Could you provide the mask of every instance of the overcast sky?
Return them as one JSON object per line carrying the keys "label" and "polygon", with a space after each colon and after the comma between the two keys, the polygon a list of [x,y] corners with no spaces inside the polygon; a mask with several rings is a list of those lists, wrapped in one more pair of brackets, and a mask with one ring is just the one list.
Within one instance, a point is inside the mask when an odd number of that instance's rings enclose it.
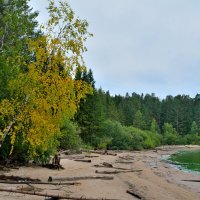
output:
{"label": "overcast sky", "polygon": [[[93,70],[97,88],[102,87],[105,91],[109,90],[112,95],[119,94],[124,95],[128,92],[145,93],[153,93],[162,98],[170,94],[174,96],[178,94],[188,94],[193,97],[200,92],[200,0],[67,0],[72,8],[81,19],[86,19],[89,23],[89,31],[93,33],[94,37],[89,39],[87,43],[88,52],[84,55],[87,67]],[[44,21],[47,16],[45,10],[48,0],[31,0],[31,5],[36,10],[41,12],[38,21]]]}

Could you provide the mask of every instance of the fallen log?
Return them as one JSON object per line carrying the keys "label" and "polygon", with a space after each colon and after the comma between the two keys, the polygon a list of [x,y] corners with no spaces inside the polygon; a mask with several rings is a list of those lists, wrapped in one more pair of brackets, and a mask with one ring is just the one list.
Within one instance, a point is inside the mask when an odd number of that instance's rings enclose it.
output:
{"label": "fallen log", "polygon": [[131,170],[133,169],[129,169],[120,167],[113,167],[113,169],[126,170]]}
{"label": "fallen log", "polygon": [[94,167],[101,168],[105,168],[105,166],[96,164],[95,166],[94,164]]}
{"label": "fallen log", "polygon": [[163,149],[159,148],[158,150],[158,148],[155,150],[164,151],[168,151],[166,152],[173,150],[173,149],[168,148],[170,149]]}
{"label": "fallen log", "polygon": [[78,159],[74,159],[74,161],[82,162],[86,162],[91,163],[91,160],[86,160]]}
{"label": "fallen log", "polygon": [[93,158],[98,157],[100,156],[90,155],[85,155],[86,158]]}
{"label": "fallen log", "polygon": [[71,160],[78,159],[83,159],[86,157],[83,155],[69,155],[67,156],[62,156],[61,159],[67,159]]}
{"label": "fallen log", "polygon": [[51,177],[51,176],[48,178],[48,182],[57,181],[76,181],[80,180],[95,179],[108,180],[112,180],[115,178],[111,176],[92,176],[76,177]]}
{"label": "fallen log", "polygon": [[55,170],[64,169],[65,169],[62,165],[58,164],[44,164],[46,165],[42,165],[42,167]]}
{"label": "fallen log", "polygon": [[104,167],[116,169],[125,170],[133,170],[131,169],[124,168],[118,167],[114,167],[112,164],[105,162],[103,164]]}
{"label": "fallen log", "polygon": [[138,194],[137,194],[134,192],[129,190],[125,191],[129,194],[130,194],[138,199],[145,199],[143,198]]}
{"label": "fallen log", "polygon": [[120,159],[129,160],[134,160],[134,158],[132,157],[125,157],[119,156]]}
{"label": "fallen log", "polygon": [[11,169],[19,169],[19,167],[12,165],[6,164],[8,165],[0,165],[0,170],[5,171],[7,171]]}
{"label": "fallen log", "polygon": [[73,155],[82,154],[82,151],[80,150],[74,150],[76,151],[70,150],[61,150],[57,153],[67,155]]}
{"label": "fallen log", "polygon": [[182,180],[182,181],[195,182],[200,182],[200,180]]}
{"label": "fallen log", "polygon": [[11,174],[11,176],[1,175],[0,176],[0,180],[7,180],[22,181],[28,181],[35,182],[33,181],[38,182],[42,181],[39,179],[34,179],[27,177],[12,176]]}
{"label": "fallen log", "polygon": [[10,170],[11,169],[4,166],[0,166],[0,171],[2,171],[9,172]]}
{"label": "fallen log", "polygon": [[133,170],[119,171],[115,170],[117,171],[100,171],[96,170],[95,173],[102,174],[117,174],[121,173],[134,172],[140,172],[143,170]]}
{"label": "fallen log", "polygon": [[0,181],[0,183],[7,184],[30,184],[35,185],[33,184],[44,185],[78,185],[82,184],[78,182],[66,182],[68,183],[64,182],[66,183],[57,182],[51,183],[53,182],[38,182],[24,181]]}
{"label": "fallen log", "polygon": [[114,163],[127,164],[131,164],[135,162],[131,161],[117,161]]}
{"label": "fallen log", "polygon": [[98,165],[94,165],[94,167],[101,168],[109,168],[123,170],[133,170],[131,169],[124,168],[118,167],[114,167],[113,165],[112,167],[110,166],[100,165],[96,164]]}
{"label": "fallen log", "polygon": [[45,189],[35,187],[31,185],[26,186],[28,187],[21,186],[23,187],[19,187],[15,190],[20,191],[21,191],[28,192],[26,191],[31,192],[41,192]]}
{"label": "fallen log", "polygon": [[103,166],[110,168],[113,168],[113,165],[109,163],[105,162],[103,162]]}
{"label": "fallen log", "polygon": [[67,154],[68,155],[70,151],[71,150],[60,150],[59,153],[62,154]]}
{"label": "fallen log", "polygon": [[93,151],[91,150],[88,152],[102,155],[106,155],[117,156],[117,154],[115,153],[111,153],[107,151],[102,151],[104,152],[100,151]]}
{"label": "fallen log", "polygon": [[0,191],[3,192],[16,193],[23,194],[32,195],[45,197],[49,197],[53,199],[59,200],[60,199],[76,200],[116,200],[118,199],[114,199],[98,198],[92,198],[76,197],[63,196],[50,194],[45,193],[33,192],[24,191],[8,189],[1,189],[0,187]]}
{"label": "fallen log", "polygon": [[113,165],[109,163],[105,162],[101,163],[103,164],[97,165],[99,164],[94,165],[94,167],[102,167],[109,168],[113,168]]}

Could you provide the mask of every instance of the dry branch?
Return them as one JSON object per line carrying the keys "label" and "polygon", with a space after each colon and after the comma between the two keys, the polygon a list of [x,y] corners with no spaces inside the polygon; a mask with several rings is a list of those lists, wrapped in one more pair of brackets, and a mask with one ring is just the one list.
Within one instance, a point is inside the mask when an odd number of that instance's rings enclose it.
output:
{"label": "dry branch", "polygon": [[125,191],[129,194],[130,194],[138,199],[145,199],[143,198],[138,194],[137,194],[134,192],[129,190]]}
{"label": "dry branch", "polygon": [[112,180],[115,178],[111,176],[92,176],[76,177],[51,177],[51,175],[48,179],[48,182],[57,181],[75,181],[80,180],[95,179],[108,180]]}
{"label": "dry branch", "polygon": [[51,197],[53,199],[57,199],[57,200],[61,199],[76,200],[116,200],[118,199],[114,199],[98,198],[92,198],[76,197],[69,197],[57,195],[49,194],[45,193],[31,192],[26,191],[25,193],[25,191],[21,191],[9,189],[1,189],[0,187],[0,191],[4,192],[15,193],[25,194],[29,195],[33,195],[45,197]]}

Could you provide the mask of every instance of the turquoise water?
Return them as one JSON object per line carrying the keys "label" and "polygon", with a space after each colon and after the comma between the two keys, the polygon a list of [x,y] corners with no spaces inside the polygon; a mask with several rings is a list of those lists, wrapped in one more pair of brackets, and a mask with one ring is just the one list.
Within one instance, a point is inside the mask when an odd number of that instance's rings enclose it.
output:
{"label": "turquoise water", "polygon": [[177,165],[179,168],[191,171],[200,172],[200,150],[190,150],[186,151],[180,151],[175,154],[171,155],[168,159],[170,162],[171,163]]}

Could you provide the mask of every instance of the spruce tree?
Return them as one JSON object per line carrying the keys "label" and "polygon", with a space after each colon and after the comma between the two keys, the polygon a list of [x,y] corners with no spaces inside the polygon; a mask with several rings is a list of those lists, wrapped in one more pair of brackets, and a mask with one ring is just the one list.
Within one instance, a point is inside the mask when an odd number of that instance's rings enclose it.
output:
{"label": "spruce tree", "polygon": [[18,74],[21,71],[26,69],[26,63],[31,61],[31,54],[28,50],[27,41],[28,43],[29,38],[34,38],[38,36],[40,32],[36,30],[37,25],[36,18],[38,14],[37,12],[31,12],[31,9],[28,4],[28,0],[7,0],[9,1],[0,0],[0,70],[0,99],[7,97],[7,99],[11,97],[8,86],[9,86],[9,81],[14,79]]}

